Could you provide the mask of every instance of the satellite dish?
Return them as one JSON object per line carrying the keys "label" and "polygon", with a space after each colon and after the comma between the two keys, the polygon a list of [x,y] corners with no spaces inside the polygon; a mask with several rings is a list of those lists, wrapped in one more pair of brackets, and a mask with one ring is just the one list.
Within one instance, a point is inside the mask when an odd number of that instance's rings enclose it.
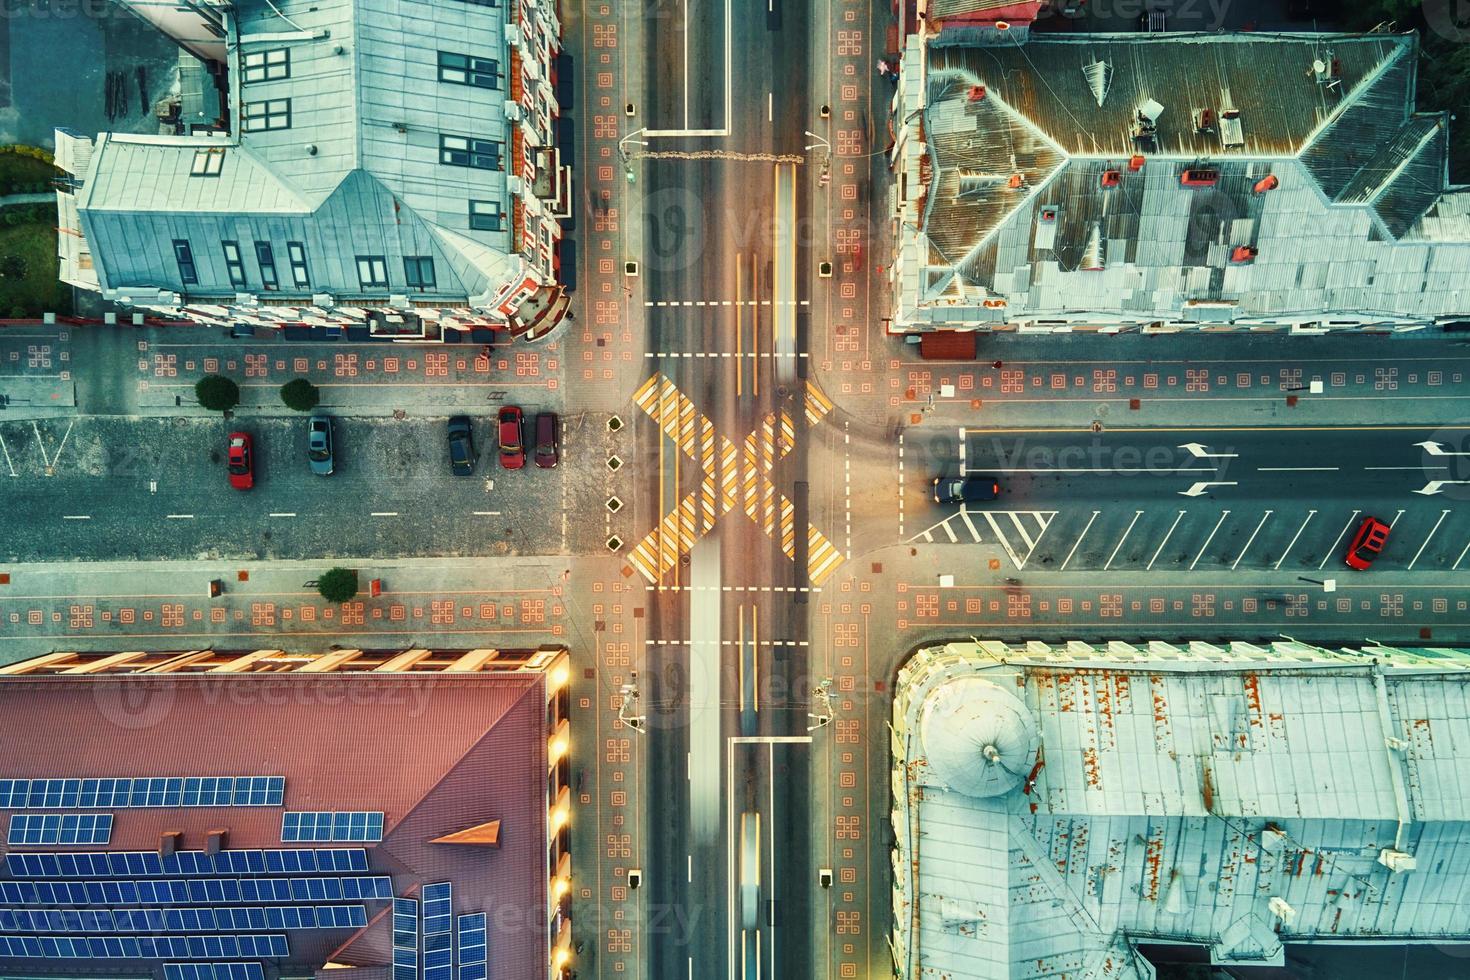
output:
{"label": "satellite dish", "polygon": [[1314,73],[1320,75],[1326,71],[1326,65],[1321,59],[1315,59],[1312,66]]}

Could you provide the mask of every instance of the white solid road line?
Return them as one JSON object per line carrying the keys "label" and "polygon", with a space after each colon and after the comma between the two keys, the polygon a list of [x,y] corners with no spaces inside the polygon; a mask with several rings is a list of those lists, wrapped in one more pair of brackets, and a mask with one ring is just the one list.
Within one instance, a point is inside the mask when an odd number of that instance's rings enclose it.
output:
{"label": "white solid road line", "polygon": [[294,512],[272,512],[267,516],[274,518],[293,518],[298,515]]}
{"label": "white solid road line", "polygon": [[1259,532],[1272,514],[1272,510],[1268,509],[1264,513],[1262,518],[1257,527],[1253,532],[1235,561],[1230,567],[1233,572],[1250,548]]}
{"label": "white solid road line", "polygon": [[370,516],[379,517],[394,517],[399,516],[397,512],[371,512]]}
{"label": "white solid road line", "polygon": [[165,516],[168,519],[194,519],[196,515],[190,514],[169,514]]}
{"label": "white solid road line", "polygon": [[1100,513],[1100,511],[1094,510],[1089,520],[1062,564],[1058,571],[1064,571],[1074,555],[1082,540]]}
{"label": "white solid road line", "polygon": [[1439,528],[1451,511],[1446,508],[1427,536],[1412,560],[1407,564],[1407,569],[1411,570],[1423,553]]}
{"label": "white solid road line", "polygon": [[1176,518],[1147,565],[1145,570],[1151,570],[1153,566],[1173,532],[1186,514],[1186,510],[1180,510]]}
{"label": "white solid road line", "polygon": [[1335,472],[1339,471],[1340,467],[1257,467],[1256,472]]}
{"label": "white solid road line", "polygon": [[1353,525],[1361,512],[1360,510],[1354,510],[1347,522],[1328,550],[1324,554],[1321,563],[1319,563],[1319,570],[1325,567],[1327,560],[1335,553],[1340,542],[1344,536]]}
{"label": "white solid road line", "polygon": [[1190,570],[1194,570],[1198,562],[1205,552],[1213,538],[1230,513],[1230,510],[1224,510],[1221,515],[1219,520],[1202,546],[1196,557],[1190,566]]}
{"label": "white solid road line", "polygon": [[687,873],[687,881],[692,882],[692,854],[687,855],[688,868]]}
{"label": "white solid road line", "polygon": [[1273,567],[1275,570],[1279,570],[1282,564],[1291,551],[1307,525],[1318,511],[1312,508],[1281,556]]}
{"label": "white solid road line", "polygon": [[1138,510],[1115,547],[1109,558],[1105,564],[1104,570],[1108,570],[1119,551],[1144,511]]}
{"label": "white solid road line", "polygon": [[500,516],[502,512],[496,511],[472,511],[473,515],[478,516]]}
{"label": "white solid road line", "polygon": [[1435,470],[1444,470],[1449,468],[1448,465],[1420,465],[1418,466],[1392,466],[1362,467],[1366,471],[1412,471]]}
{"label": "white solid road line", "polygon": [[62,520],[90,520],[92,516],[88,515],[63,515]]}

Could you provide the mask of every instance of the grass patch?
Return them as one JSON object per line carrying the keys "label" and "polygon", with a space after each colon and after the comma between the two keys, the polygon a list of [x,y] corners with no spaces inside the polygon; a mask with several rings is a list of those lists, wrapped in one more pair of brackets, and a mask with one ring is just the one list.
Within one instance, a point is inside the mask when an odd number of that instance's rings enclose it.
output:
{"label": "grass patch", "polygon": [[43,160],[13,152],[0,152],[0,195],[47,192],[51,189],[51,181],[57,174],[56,168]]}
{"label": "grass patch", "polygon": [[[14,226],[0,225],[0,255],[6,258],[0,271],[0,317],[38,317],[46,311],[68,316],[71,312],[71,288],[58,280],[57,233],[53,223],[31,222]],[[23,264],[23,270],[14,266],[12,256]],[[24,271],[17,279],[11,274],[18,271]]]}

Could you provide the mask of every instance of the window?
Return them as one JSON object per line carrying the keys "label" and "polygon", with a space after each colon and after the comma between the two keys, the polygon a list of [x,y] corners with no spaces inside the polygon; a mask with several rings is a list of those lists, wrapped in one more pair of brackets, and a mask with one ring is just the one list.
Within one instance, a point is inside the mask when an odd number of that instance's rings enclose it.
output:
{"label": "window", "polygon": [[441,135],[441,164],[491,170],[500,170],[501,144],[495,141],[456,136]]}
{"label": "window", "polygon": [[231,284],[236,287],[244,287],[246,283],[245,273],[238,243],[233,241],[224,241],[222,243],[227,270]]}
{"label": "window", "polygon": [[248,53],[243,58],[243,81],[247,83],[290,78],[290,50],[282,48]]}
{"label": "window", "polygon": [[404,259],[406,281],[409,287],[423,289],[436,286],[432,256],[409,256]]}
{"label": "window", "polygon": [[443,82],[493,89],[498,88],[498,61],[468,55],[446,52],[438,52],[438,79]]}
{"label": "window", "polygon": [[299,242],[288,242],[288,257],[292,274],[293,283],[296,288],[308,288],[310,283],[304,244]]}
{"label": "window", "polygon": [[471,230],[481,230],[498,231],[503,230],[501,206],[499,202],[485,201],[469,201],[469,222]]}
{"label": "window", "polygon": [[198,284],[197,270],[192,255],[191,248],[187,240],[173,240],[172,244],[179,270],[182,283],[186,285]]}
{"label": "window", "polygon": [[266,290],[275,290],[279,287],[272,246],[267,242],[255,242],[255,251],[263,285]]}
{"label": "window", "polygon": [[374,287],[383,288],[389,285],[386,268],[386,261],[384,256],[357,256],[356,259],[360,284],[363,288],[370,288]]}
{"label": "window", "polygon": [[243,104],[242,115],[244,131],[252,132],[289,129],[291,125],[291,99],[279,99]]}
{"label": "window", "polygon": [[208,148],[196,150],[190,172],[191,176],[217,176],[221,175],[224,158],[224,148]]}

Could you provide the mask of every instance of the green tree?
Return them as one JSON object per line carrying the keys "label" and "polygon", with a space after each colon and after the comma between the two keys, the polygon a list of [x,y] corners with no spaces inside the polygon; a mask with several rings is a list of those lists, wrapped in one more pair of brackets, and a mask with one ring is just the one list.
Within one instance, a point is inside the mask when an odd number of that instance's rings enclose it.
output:
{"label": "green tree", "polygon": [[235,381],[220,375],[207,375],[195,383],[196,398],[201,407],[214,411],[226,411],[238,405],[240,400],[240,390]]}
{"label": "green tree", "polygon": [[285,405],[295,411],[304,412],[310,411],[318,405],[320,400],[320,393],[319,388],[305,378],[295,378],[280,387],[280,397]]}
{"label": "green tree", "polygon": [[321,575],[317,581],[317,587],[321,596],[331,602],[345,602],[353,598],[358,593],[358,574],[356,570],[339,567],[334,567]]}
{"label": "green tree", "polygon": [[0,256],[0,278],[19,280],[25,278],[27,271],[27,267],[24,259],[17,255]]}

